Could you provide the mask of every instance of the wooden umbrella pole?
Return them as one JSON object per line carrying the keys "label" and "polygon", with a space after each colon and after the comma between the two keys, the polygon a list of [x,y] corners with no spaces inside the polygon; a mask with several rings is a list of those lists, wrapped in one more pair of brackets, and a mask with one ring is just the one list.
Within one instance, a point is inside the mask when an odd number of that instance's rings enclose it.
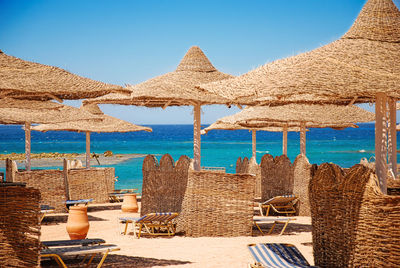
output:
{"label": "wooden umbrella pole", "polygon": [[376,116],[375,133],[375,157],[376,173],[378,177],[380,185],[381,190],[385,195],[387,192],[387,184],[386,180],[387,176],[387,158],[386,160],[387,152],[387,145],[386,147],[387,139],[386,127],[387,121],[386,123],[387,98],[384,93],[379,93],[376,95],[375,112]]}
{"label": "wooden umbrella pole", "polygon": [[389,155],[388,157],[389,161],[389,166],[392,170],[395,177],[396,179],[397,173],[397,143],[396,122],[396,99],[392,98],[389,98],[388,102],[389,114],[389,147],[388,145]]}
{"label": "wooden umbrella pole", "polygon": [[282,153],[283,155],[287,155],[287,139],[288,127],[286,124],[283,128],[283,130],[282,135],[283,133],[282,142]]}
{"label": "wooden umbrella pole", "polygon": [[255,158],[256,161],[256,130],[252,130],[252,157]]}
{"label": "wooden umbrella pole", "polygon": [[305,122],[301,122],[300,127],[300,153],[304,155],[306,154],[306,133]]}
{"label": "wooden umbrella pole", "polygon": [[194,169],[196,171],[200,171],[201,167],[201,116],[201,105],[197,103],[194,107],[194,115],[193,136],[194,134],[193,141],[193,145]]}
{"label": "wooden umbrella pole", "polygon": [[90,132],[86,132],[86,167],[87,169],[90,168]]}
{"label": "wooden umbrella pole", "polygon": [[30,171],[31,169],[31,124],[28,122],[26,122],[25,125],[25,153],[26,161],[25,165],[26,171]]}

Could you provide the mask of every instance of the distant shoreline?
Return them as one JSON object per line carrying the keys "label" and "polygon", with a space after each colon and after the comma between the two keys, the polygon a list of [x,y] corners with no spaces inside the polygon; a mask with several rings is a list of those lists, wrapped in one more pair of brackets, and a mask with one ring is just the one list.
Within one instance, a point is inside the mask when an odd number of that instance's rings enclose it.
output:
{"label": "distant shoreline", "polygon": [[[85,154],[69,153],[42,153],[38,154],[31,154],[31,164],[32,168],[39,167],[63,167],[63,159],[72,160],[78,160],[82,161],[83,166],[85,166],[86,156]],[[111,156],[105,156],[102,154],[98,154],[98,159],[101,165],[113,165],[118,164],[133,158],[138,158],[145,157],[145,154],[114,154]],[[18,168],[25,168],[25,154],[14,154],[0,154],[0,168],[5,168],[5,159],[9,158],[16,161]],[[91,166],[97,166],[99,165],[95,158],[91,157],[90,162]]]}

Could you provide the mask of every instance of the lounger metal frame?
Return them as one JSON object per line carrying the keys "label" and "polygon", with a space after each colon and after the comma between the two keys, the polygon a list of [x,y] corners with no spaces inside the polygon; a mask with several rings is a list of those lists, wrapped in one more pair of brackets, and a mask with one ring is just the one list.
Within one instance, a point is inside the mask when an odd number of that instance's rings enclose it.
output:
{"label": "lounger metal frame", "polygon": [[[140,238],[144,227],[145,232],[146,230],[145,234],[154,235],[154,236],[163,235],[171,236],[175,235],[176,230],[175,227],[175,223],[172,221],[180,214],[176,213],[150,213],[138,218],[132,218],[130,217],[120,218],[121,221],[125,222],[125,228],[123,234],[127,233],[128,224],[131,223],[133,224],[133,231],[135,237]],[[162,230],[166,230],[166,233],[160,231]]]}

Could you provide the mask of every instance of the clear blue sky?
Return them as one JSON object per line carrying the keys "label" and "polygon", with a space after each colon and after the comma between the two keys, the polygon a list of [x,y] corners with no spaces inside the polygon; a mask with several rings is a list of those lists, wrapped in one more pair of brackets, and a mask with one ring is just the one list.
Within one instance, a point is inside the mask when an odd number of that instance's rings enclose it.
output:
{"label": "clear blue sky", "polygon": [[[196,45],[202,49],[216,68],[223,72],[235,75],[239,75],[270,61],[316,48],[337,39],[349,29],[366,0],[264,0],[244,1],[226,0],[176,1],[172,0],[156,1],[147,0],[139,1],[74,0],[62,1],[28,1],[0,0],[0,49],[6,53],[23,59],[60,67],[77,74],[97,80],[121,85],[138,83],[173,70],[190,47]],[[101,105],[102,110],[106,113],[131,122],[141,124],[191,124],[193,120],[190,107],[169,108],[165,110],[130,106]],[[211,123],[220,117],[237,112],[237,108],[229,109],[223,106],[205,106],[203,110],[202,123]],[[66,104],[79,106],[79,101],[65,101]],[[400,0],[393,1],[400,7]]]}

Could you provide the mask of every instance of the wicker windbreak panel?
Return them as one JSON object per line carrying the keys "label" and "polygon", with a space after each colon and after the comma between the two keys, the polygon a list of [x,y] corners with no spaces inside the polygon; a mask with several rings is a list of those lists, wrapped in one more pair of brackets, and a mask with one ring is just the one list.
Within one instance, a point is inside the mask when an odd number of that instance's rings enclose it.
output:
{"label": "wicker windbreak panel", "polygon": [[177,230],[183,232],[186,236],[197,237],[223,236],[227,237],[234,236],[250,236],[252,231],[254,189],[255,177],[249,174],[228,174],[219,172],[205,171],[194,171],[190,170],[187,187],[182,206],[182,212],[178,219],[178,223]]}
{"label": "wicker windbreak panel", "polygon": [[40,224],[39,223],[40,205],[39,207],[40,195],[39,190],[31,188],[27,188],[19,186],[8,186],[6,187],[0,187],[0,267],[39,267]]}
{"label": "wicker windbreak panel", "polygon": [[239,157],[236,163],[236,173],[248,173],[249,165],[249,161],[247,157],[244,157],[243,160]]}
{"label": "wicker windbreak panel", "polygon": [[311,216],[309,197],[308,189],[309,187],[309,183],[311,179],[312,175],[316,168],[316,165],[311,165],[308,160],[306,156],[300,153],[296,158],[293,164],[294,183],[293,184],[293,192],[299,199],[298,206],[299,204],[299,216]]}
{"label": "wicker windbreak panel", "polygon": [[315,264],[322,267],[400,267],[400,196],[389,196],[381,193],[376,176],[371,169],[362,165],[355,165],[345,173],[338,165],[324,163],[320,166],[311,181],[309,191],[311,205],[313,232],[313,240]]}
{"label": "wicker windbreak panel", "polygon": [[65,207],[64,203],[67,199],[66,196],[64,174],[62,170],[33,170],[28,172],[24,171],[16,172],[14,177],[14,181],[19,182],[26,182],[27,186],[35,188],[40,190],[41,196],[41,202],[42,204],[51,206],[55,208],[56,212],[65,212]]}
{"label": "wicker windbreak panel", "polygon": [[293,192],[293,167],[288,157],[284,155],[278,156],[274,159],[272,155],[266,154],[261,158],[261,200],[265,201],[276,196],[292,194]]}
{"label": "wicker windbreak panel", "polygon": [[114,191],[115,168],[92,168],[90,169],[74,169],[68,170],[68,181],[70,198],[71,200],[82,199],[94,199],[94,203],[103,203],[108,202],[109,198],[108,194]]}
{"label": "wicker windbreak panel", "polygon": [[168,153],[161,158],[159,165],[155,156],[149,155],[144,159],[143,166],[143,182],[142,189],[141,210],[140,212],[142,216],[149,213],[160,212],[181,212],[182,203],[186,188],[188,175],[188,171],[190,163],[190,159],[186,156],[181,156],[175,165],[172,157]]}

